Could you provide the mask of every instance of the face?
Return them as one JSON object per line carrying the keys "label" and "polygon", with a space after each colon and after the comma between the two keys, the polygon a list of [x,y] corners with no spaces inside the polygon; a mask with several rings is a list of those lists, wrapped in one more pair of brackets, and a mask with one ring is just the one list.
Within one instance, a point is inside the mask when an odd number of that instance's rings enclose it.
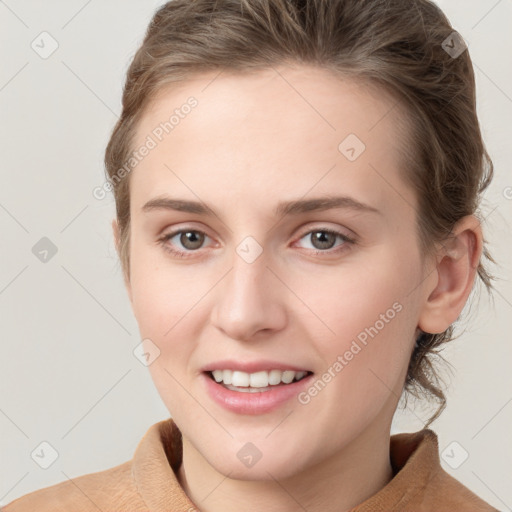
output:
{"label": "face", "polygon": [[[144,344],[156,357],[149,368],[156,387],[191,450],[214,470],[242,479],[282,478],[335,458],[367,435],[387,434],[402,389],[424,299],[423,266],[416,232],[416,197],[401,178],[394,102],[385,96],[319,69],[283,67],[250,75],[205,74],[160,92],[138,127],[134,148],[155,143],[131,173],[131,275],[128,290]],[[211,378],[213,369],[229,383],[229,370],[238,372],[231,386],[261,385],[269,389],[253,393],[233,390]],[[175,111],[172,129],[161,128]],[[295,381],[276,385],[267,379],[278,378]]]}

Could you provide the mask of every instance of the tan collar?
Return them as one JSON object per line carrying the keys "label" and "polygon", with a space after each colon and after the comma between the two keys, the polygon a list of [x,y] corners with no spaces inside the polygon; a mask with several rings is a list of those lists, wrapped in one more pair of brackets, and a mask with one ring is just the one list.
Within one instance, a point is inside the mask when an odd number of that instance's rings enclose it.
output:
{"label": "tan collar", "polygon": [[390,437],[390,458],[394,476],[390,482],[378,492],[351,510],[351,512],[370,512],[386,510],[393,510],[403,503],[407,503],[415,496],[424,491],[428,487],[428,483],[441,467],[439,457],[437,436],[431,429],[424,429],[414,433],[404,433],[396,434]]}
{"label": "tan collar", "polygon": [[[151,512],[162,512],[172,506],[172,510],[196,510],[190,500],[177,480],[176,473],[182,461],[182,441],[181,432],[171,418],[170,418],[152,425],[138,445],[133,459],[132,474],[139,493]],[[352,512],[371,512],[379,510],[390,510],[420,492],[440,467],[437,436],[431,429],[425,429],[415,433],[400,433],[390,437],[390,456],[394,477],[383,489],[353,509]],[[402,470],[407,463],[406,471]]]}
{"label": "tan collar", "polygon": [[182,456],[182,441],[181,432],[170,417],[168,420],[161,421],[151,426],[137,446],[133,459],[132,474],[139,493],[151,512],[158,512],[167,511],[171,505],[173,511],[194,511],[194,505],[190,500],[179,483],[175,473],[181,464]]}

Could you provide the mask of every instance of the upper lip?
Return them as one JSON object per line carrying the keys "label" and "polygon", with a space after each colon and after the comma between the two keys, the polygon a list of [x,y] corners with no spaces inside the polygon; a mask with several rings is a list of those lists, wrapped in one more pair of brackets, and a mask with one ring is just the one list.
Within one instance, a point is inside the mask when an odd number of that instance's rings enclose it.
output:
{"label": "upper lip", "polygon": [[241,371],[248,373],[254,373],[259,371],[276,369],[284,371],[288,370],[309,372],[310,370],[288,363],[284,363],[276,361],[266,360],[242,361],[238,360],[238,361],[225,359],[213,362],[206,365],[201,369],[204,372],[210,372],[216,370],[225,370],[227,369]]}

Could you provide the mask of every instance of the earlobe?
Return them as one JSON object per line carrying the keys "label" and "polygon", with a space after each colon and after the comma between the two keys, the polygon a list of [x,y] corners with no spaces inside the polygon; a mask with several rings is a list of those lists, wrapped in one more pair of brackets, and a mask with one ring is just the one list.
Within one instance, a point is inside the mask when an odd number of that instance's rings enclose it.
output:
{"label": "earlobe", "polygon": [[436,267],[434,272],[437,276],[437,283],[433,289],[426,290],[427,296],[419,319],[418,326],[422,331],[429,333],[442,333],[453,323],[457,320],[468,298],[473,286],[483,246],[481,226],[476,216],[471,215],[463,218],[457,223],[452,231],[452,235],[441,244],[436,260]]}

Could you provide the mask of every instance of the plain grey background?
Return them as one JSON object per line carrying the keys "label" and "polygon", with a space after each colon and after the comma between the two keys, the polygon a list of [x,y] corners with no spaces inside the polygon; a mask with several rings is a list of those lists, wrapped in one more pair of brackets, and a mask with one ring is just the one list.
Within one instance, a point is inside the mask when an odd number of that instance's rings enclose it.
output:
{"label": "plain grey background", "polygon": [[[10,0],[0,2],[0,115],[1,165],[0,212],[0,308],[2,333],[0,351],[0,506],[24,494],[77,476],[110,468],[131,459],[138,442],[152,424],[170,416],[153,385],[147,368],[134,356],[133,349],[141,342],[125,290],[111,232],[111,221],[115,212],[112,194],[100,201],[91,194],[94,188],[104,183],[103,154],[111,131],[121,110],[121,95],[125,72],[156,8],[166,2],[154,0],[54,0],[45,2]],[[443,0],[438,2],[468,45],[476,72],[478,109],[484,138],[495,165],[496,176],[483,202],[484,232],[499,267],[492,268],[497,277],[494,308],[483,290],[465,317],[470,317],[467,331],[443,352],[455,369],[448,375],[448,408],[431,427],[438,435],[442,467],[499,510],[512,510],[512,436],[512,393],[510,325],[512,310],[511,262],[512,164],[512,68],[512,0],[468,1]],[[396,413],[392,433],[420,430],[431,411],[409,403],[408,409]],[[44,470],[36,453],[53,454],[46,441],[56,452],[56,460]],[[48,249],[45,263],[36,255]]]}

